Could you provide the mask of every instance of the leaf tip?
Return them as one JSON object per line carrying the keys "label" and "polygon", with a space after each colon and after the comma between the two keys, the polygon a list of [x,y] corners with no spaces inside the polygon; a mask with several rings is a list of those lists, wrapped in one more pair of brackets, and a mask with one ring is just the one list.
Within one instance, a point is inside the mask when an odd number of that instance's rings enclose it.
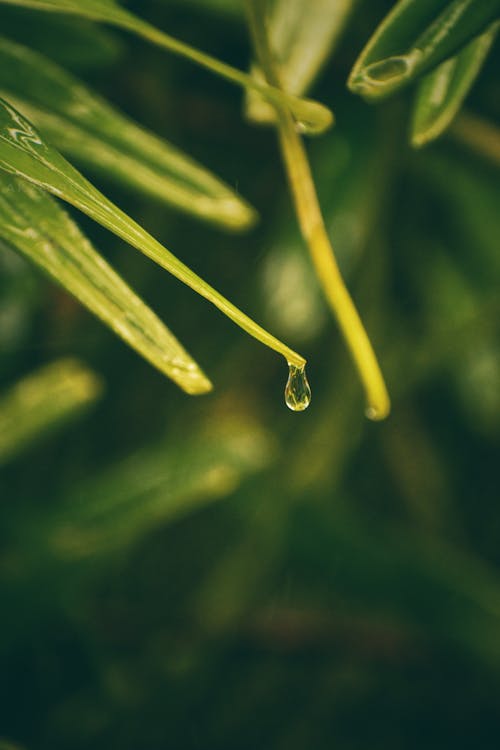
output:
{"label": "leaf tip", "polygon": [[390,398],[386,397],[377,404],[369,404],[365,410],[365,415],[369,420],[374,421],[382,421],[386,419],[389,415],[391,410],[391,404],[389,399]]}
{"label": "leaf tip", "polygon": [[186,394],[195,396],[207,394],[213,390],[213,384],[198,367],[189,373],[183,372],[181,376],[174,373],[169,373],[170,377],[177,383]]}
{"label": "leaf tip", "polygon": [[259,220],[259,214],[252,206],[245,201],[235,196],[222,199],[217,202],[217,209],[218,217],[229,230],[238,231],[245,231],[252,228]]}

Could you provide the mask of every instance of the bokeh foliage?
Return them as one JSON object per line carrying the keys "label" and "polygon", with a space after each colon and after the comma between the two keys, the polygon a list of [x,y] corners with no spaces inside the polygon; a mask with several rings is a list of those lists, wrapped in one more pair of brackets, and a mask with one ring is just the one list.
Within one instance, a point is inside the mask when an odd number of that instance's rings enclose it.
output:
{"label": "bokeh foliage", "polygon": [[[113,266],[177,333],[214,381],[214,393],[194,399],[185,396],[73,300],[7,247],[0,252],[0,665],[0,746],[38,750],[172,748],[246,749],[495,748],[500,696],[500,616],[498,450],[500,431],[499,214],[500,118],[499,47],[491,48],[462,111],[439,140],[415,152],[409,144],[415,105],[425,83],[420,79],[380,103],[367,103],[346,90],[346,81],[363,46],[394,3],[359,0],[311,92],[336,111],[336,128],[307,144],[321,202],[342,269],[379,352],[394,404],[388,422],[375,425],[363,421],[361,391],[306,257],[287,194],[273,131],[247,123],[241,91],[134,38],[72,19],[0,7],[3,34],[62,65],[135,120],[196,158],[259,211],[260,225],[247,234],[224,234],[88,168],[94,184],[205,278],[307,357],[314,399],[307,413],[292,415],[282,404],[287,367],[192,293],[111,234],[79,215],[79,226]],[[252,55],[241,4],[235,0],[136,0],[127,6],[152,24],[245,70]]]}

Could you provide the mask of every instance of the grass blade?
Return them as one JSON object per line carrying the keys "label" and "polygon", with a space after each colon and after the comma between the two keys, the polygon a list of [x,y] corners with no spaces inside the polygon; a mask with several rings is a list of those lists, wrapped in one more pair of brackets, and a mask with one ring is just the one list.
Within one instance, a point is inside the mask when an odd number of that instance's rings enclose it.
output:
{"label": "grass blade", "polygon": [[157,447],[144,450],[126,459],[71,493],[64,505],[56,509],[48,530],[44,528],[44,538],[48,539],[52,553],[63,559],[95,558],[97,554],[115,553],[137,542],[160,525],[165,525],[191,513],[202,507],[225,498],[237,488],[245,478],[262,470],[269,464],[274,454],[274,444],[269,435],[258,425],[244,417],[232,419],[219,415],[219,419],[211,424],[209,430],[202,430],[185,440],[163,441]]}
{"label": "grass blade", "polygon": [[[365,393],[367,418],[381,420],[387,417],[390,411],[390,400],[381,370],[369,338],[343,279],[326,229],[308,159],[304,146],[288,110],[278,105],[276,111],[278,132],[282,155],[301,232],[307,246],[319,280],[329,305],[337,321],[358,372]],[[280,85],[279,77],[268,41],[265,20],[266,0],[246,0],[249,24],[259,62],[267,78],[276,86]]]}
{"label": "grass blade", "polygon": [[60,360],[21,380],[6,393],[0,397],[0,465],[10,460],[32,443],[49,432],[64,425],[96,401],[101,392],[101,383],[95,374],[77,361],[69,360]]}
{"label": "grass blade", "polygon": [[[286,92],[301,96],[306,92],[334,47],[336,41],[342,32],[357,0],[317,0],[312,4],[303,0],[278,0],[274,3],[269,20],[269,39],[279,69],[281,85]],[[276,122],[275,110],[265,99],[250,89],[247,93],[247,115],[251,120],[262,123]],[[251,72],[260,82],[265,82],[265,77],[260,69],[254,65]]]}
{"label": "grass blade", "polygon": [[31,8],[36,10],[75,14],[96,21],[112,24],[142,37],[148,41],[179,56],[189,60],[237,85],[255,90],[271,102],[278,103],[289,108],[303,132],[314,133],[322,132],[331,126],[333,119],[331,111],[320,103],[286,94],[278,89],[256,81],[251,76],[224,63],[168,35],[119,6],[114,0],[87,0],[83,3],[79,0],[0,0],[1,3]]}
{"label": "grass blade", "polygon": [[350,89],[368,99],[376,100],[389,95],[413,81],[418,76],[432,69],[456,53],[473,38],[484,31],[491,23],[500,17],[500,0],[489,0],[485,2],[470,0],[401,0],[382,22],[355,63],[348,82]]}
{"label": "grass blade", "polygon": [[174,147],[142,129],[88,89],[79,81],[41,55],[0,37],[0,91],[39,126],[47,137],[63,152],[118,180],[194,215],[233,229],[246,228],[255,221],[255,211],[213,175]]}
{"label": "grass blade", "polygon": [[453,124],[450,133],[458,142],[467,147],[493,165],[500,168],[500,128],[494,123],[477,116],[469,112],[464,112],[460,116]]}
{"label": "grass blade", "polygon": [[8,172],[31,182],[73,205],[129,243],[213,304],[235,323],[252,336],[279,353],[291,364],[300,368],[306,363],[304,359],[253,321],[184,264],[95,188],[54,149],[47,145],[33,126],[8,103],[0,99],[0,168]]}
{"label": "grass blade", "polygon": [[211,383],[172,334],[94,249],[65,211],[46,193],[24,181],[0,171],[0,238],[31,261],[35,263],[72,294],[136,351],[188,393],[197,394],[211,390]]}
{"label": "grass blade", "polygon": [[441,64],[437,69],[423,79],[419,87],[415,104],[412,123],[411,141],[413,146],[420,147],[433,140],[443,133],[459,111],[468,93],[480,72],[486,58],[498,33],[499,24],[494,22],[488,30],[468,44],[459,54]]}

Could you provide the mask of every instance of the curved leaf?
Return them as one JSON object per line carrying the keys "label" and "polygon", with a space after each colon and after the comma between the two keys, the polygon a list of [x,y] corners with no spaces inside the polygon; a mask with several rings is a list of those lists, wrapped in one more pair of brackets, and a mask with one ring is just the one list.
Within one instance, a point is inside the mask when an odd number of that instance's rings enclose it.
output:
{"label": "curved leaf", "polygon": [[219,414],[207,430],[198,431],[186,440],[162,441],[157,447],[136,453],[90,481],[72,493],[67,502],[57,508],[43,532],[53,554],[64,559],[94,558],[96,554],[115,553],[138,541],[160,525],[165,525],[191,513],[204,506],[227,497],[247,477],[264,469],[274,457],[275,447],[271,438],[259,425],[243,417],[229,419]]}
{"label": "curved leaf", "polygon": [[98,398],[103,385],[95,374],[79,362],[72,360],[59,360],[24,378],[0,397],[0,465],[13,458],[27,446],[49,431],[52,431],[78,415]]}
{"label": "curved leaf", "polygon": [[[281,85],[284,90],[295,95],[303,95],[308,89],[334,47],[354,7],[356,0],[315,0],[314,4],[306,0],[276,0],[269,15],[268,34],[279,72]],[[251,120],[263,123],[276,122],[275,110],[261,95],[250,89],[247,93],[247,115]],[[265,78],[260,69],[256,65],[252,67],[252,74],[265,83]]]}
{"label": "curved leaf", "polygon": [[44,133],[61,150],[71,156],[116,179],[199,217],[236,229],[246,227],[254,221],[255,213],[248,205],[218,179],[173,146],[140,128],[80,82],[43,56],[8,40],[0,38],[0,91],[41,128]]}
{"label": "curved leaf", "polygon": [[438,137],[449,125],[460,109],[469,91],[479,74],[498,32],[499,24],[495,23],[488,30],[468,44],[459,54],[443,63],[434,71],[423,79],[418,90],[413,116],[411,140],[412,145],[419,147]]}
{"label": "curved leaf", "polygon": [[249,318],[178,259],[95,188],[54,149],[45,144],[36,129],[9,104],[0,99],[0,168],[39,186],[71,204],[142,252],[216,306],[235,323],[252,336],[284,356],[288,363],[301,367],[305,364],[304,358],[286,346]]}
{"label": "curved leaf", "polygon": [[453,55],[488,26],[493,21],[500,17],[500,0],[488,0],[481,2],[475,0],[400,0],[374,33],[353,67],[348,83],[350,89],[368,99],[380,99],[398,90],[426,71],[430,70]]}
{"label": "curved leaf", "polygon": [[304,133],[319,133],[330,127],[333,121],[333,115],[327,107],[315,101],[298,98],[281,91],[277,88],[254,80],[251,76],[224,63],[168,35],[124,9],[113,0],[34,0],[0,0],[0,3],[31,8],[35,10],[74,14],[96,21],[112,24],[143,37],[147,40],[177,55],[189,60],[242,87],[254,89],[270,101],[289,107]]}
{"label": "curved leaf", "polygon": [[454,138],[480,156],[484,158],[493,165],[500,168],[500,129],[496,124],[469,112],[463,112],[458,119],[454,122],[450,132]]}
{"label": "curved leaf", "polygon": [[24,181],[0,171],[0,237],[13,248],[40,267],[102,320],[119,336],[146,359],[180,386],[185,391],[192,394],[208,392],[211,388],[211,384],[194,361],[155,315],[114,271],[94,249],[65,211],[46,193]]}

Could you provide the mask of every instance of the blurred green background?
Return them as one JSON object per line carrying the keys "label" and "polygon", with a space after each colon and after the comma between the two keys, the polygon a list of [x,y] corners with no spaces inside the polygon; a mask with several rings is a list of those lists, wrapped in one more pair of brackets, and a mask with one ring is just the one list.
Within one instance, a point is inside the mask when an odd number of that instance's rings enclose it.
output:
{"label": "blurred green background", "polygon": [[[289,413],[282,399],[287,372],[281,358],[247,337],[199,297],[104,230],[78,214],[78,222],[100,250],[185,343],[216,384],[212,395],[190,399],[141,359],[79,305],[8,249],[0,253],[0,384],[4,393],[22,378],[59,359],[76,358],[91,369],[81,409],[40,440],[22,443],[0,468],[0,740],[31,750],[287,749],[497,748],[500,734],[500,521],[498,472],[500,421],[500,329],[499,316],[500,160],[473,141],[478,122],[498,123],[500,115],[499,47],[494,50],[466,106],[476,119],[466,118],[436,144],[415,152],[407,144],[410,93],[371,107],[346,91],[345,82],[358,52],[391,2],[361,2],[313,92],[336,112],[336,129],[308,144],[321,202],[340,263],[378,352],[393,399],[393,413],[385,423],[371,424],[363,418],[363,397],[345,348],[324,304],[297,231],[273,131],[244,121],[241,91],[134,38],[103,29],[102,49],[93,56],[73,45],[44,46],[43,19],[2,9],[5,30],[66,65],[134,118],[187,151],[224,178],[258,209],[262,221],[245,235],[226,234],[92,176],[103,191],[235,303],[306,356],[314,400],[306,413]],[[246,70],[252,53],[238,0],[137,0],[127,5],[161,28]]]}

